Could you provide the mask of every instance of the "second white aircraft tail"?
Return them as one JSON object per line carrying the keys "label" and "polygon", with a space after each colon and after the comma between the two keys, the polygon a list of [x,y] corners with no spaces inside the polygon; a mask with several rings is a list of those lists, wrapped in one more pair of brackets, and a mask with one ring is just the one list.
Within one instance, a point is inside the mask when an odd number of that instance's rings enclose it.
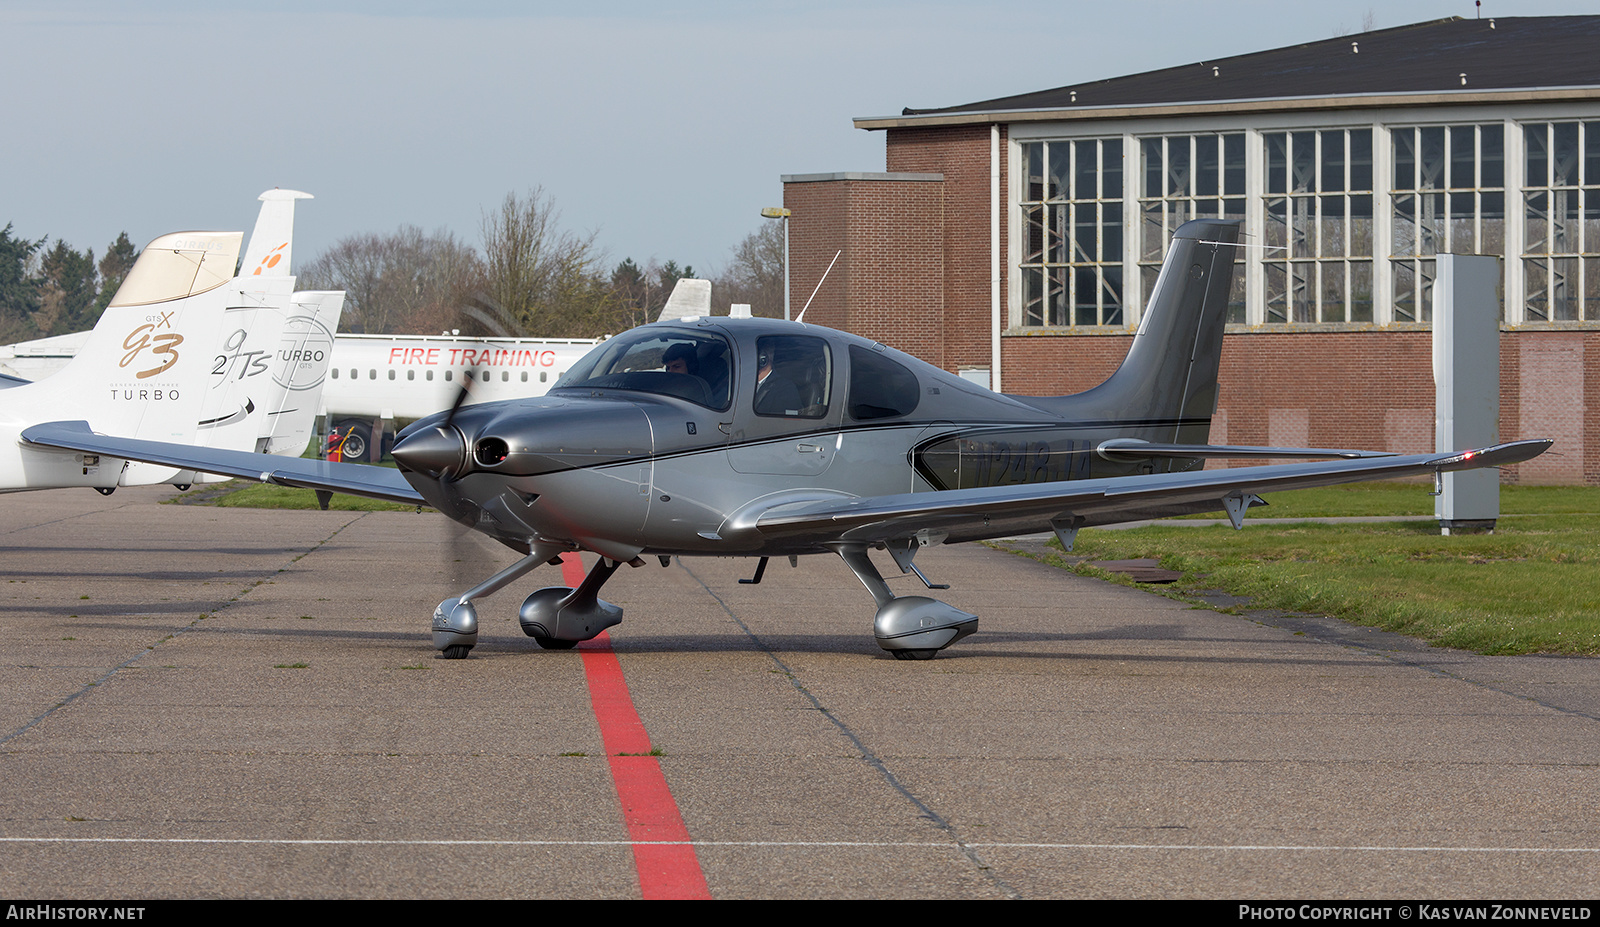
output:
{"label": "second white aircraft tail", "polygon": [[292,190],[273,189],[262,193],[258,198],[263,204],[247,249],[240,264],[240,276],[288,276],[291,272],[291,260],[295,200],[313,198],[311,194]]}

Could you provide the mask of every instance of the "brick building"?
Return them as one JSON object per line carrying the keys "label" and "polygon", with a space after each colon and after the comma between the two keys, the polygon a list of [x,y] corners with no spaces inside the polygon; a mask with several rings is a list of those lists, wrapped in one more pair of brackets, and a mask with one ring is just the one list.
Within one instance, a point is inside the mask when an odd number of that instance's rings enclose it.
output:
{"label": "brick building", "polygon": [[837,253],[837,263],[818,292],[806,319],[878,339],[1006,392],[1040,395],[1076,392],[1099,383],[1123,358],[1172,231],[1192,217],[1221,216],[1242,219],[1244,234],[1223,358],[1221,407],[1213,423],[1212,443],[1374,447],[1409,453],[1434,449],[1430,324],[1435,254],[1474,253],[1501,257],[1501,437],[1555,437],[1557,447],[1508,476],[1526,482],[1600,482],[1600,56],[1600,16],[1440,20],[966,105],[854,120],[858,128],[885,134],[885,172],[784,176],[790,223],[791,299],[797,312]]}

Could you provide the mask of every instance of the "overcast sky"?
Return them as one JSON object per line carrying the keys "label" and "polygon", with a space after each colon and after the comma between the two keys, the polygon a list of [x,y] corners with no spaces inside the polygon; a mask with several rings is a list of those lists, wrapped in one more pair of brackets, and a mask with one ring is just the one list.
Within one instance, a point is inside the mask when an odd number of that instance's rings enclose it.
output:
{"label": "overcast sky", "polygon": [[[277,185],[315,194],[297,213],[297,265],[344,236],[413,224],[479,244],[482,215],[510,193],[541,186],[556,199],[566,228],[594,233],[611,260],[675,259],[707,276],[725,264],[731,247],[760,223],[759,208],[780,203],[782,173],[883,170],[883,134],[853,129],[851,118],[968,102],[1359,32],[1369,13],[1379,29],[1452,15],[1474,16],[1472,2],[1368,2],[1032,2],[614,2],[576,13],[577,3],[296,0],[245,3],[228,0],[0,0],[0,72],[9,91],[0,176],[0,224],[27,238],[51,237],[100,254],[120,230],[140,245],[169,230],[251,228],[260,191]],[[1483,16],[1593,13],[1592,2],[1488,0]]]}

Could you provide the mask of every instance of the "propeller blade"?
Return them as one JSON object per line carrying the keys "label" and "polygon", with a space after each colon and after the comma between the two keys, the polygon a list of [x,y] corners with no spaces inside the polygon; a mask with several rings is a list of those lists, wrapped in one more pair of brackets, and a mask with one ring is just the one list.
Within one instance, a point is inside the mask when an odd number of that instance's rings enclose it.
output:
{"label": "propeller blade", "polygon": [[472,390],[472,385],[474,381],[474,370],[462,370],[461,385],[444,421],[444,426],[449,427],[460,409],[466,402]]}

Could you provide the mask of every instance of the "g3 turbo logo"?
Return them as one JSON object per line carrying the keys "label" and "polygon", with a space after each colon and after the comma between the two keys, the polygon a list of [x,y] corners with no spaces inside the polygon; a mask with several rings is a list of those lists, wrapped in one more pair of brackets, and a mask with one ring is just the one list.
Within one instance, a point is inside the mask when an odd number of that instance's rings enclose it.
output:
{"label": "g3 turbo logo", "polygon": [[137,327],[124,339],[123,347],[128,350],[118,367],[128,367],[148,348],[152,354],[167,358],[159,366],[137,371],[135,376],[140,380],[158,375],[176,363],[179,357],[176,347],[184,341],[183,336],[172,331],[155,334],[159,328],[171,329],[171,318],[176,312],[160,312],[146,318],[146,323]]}

